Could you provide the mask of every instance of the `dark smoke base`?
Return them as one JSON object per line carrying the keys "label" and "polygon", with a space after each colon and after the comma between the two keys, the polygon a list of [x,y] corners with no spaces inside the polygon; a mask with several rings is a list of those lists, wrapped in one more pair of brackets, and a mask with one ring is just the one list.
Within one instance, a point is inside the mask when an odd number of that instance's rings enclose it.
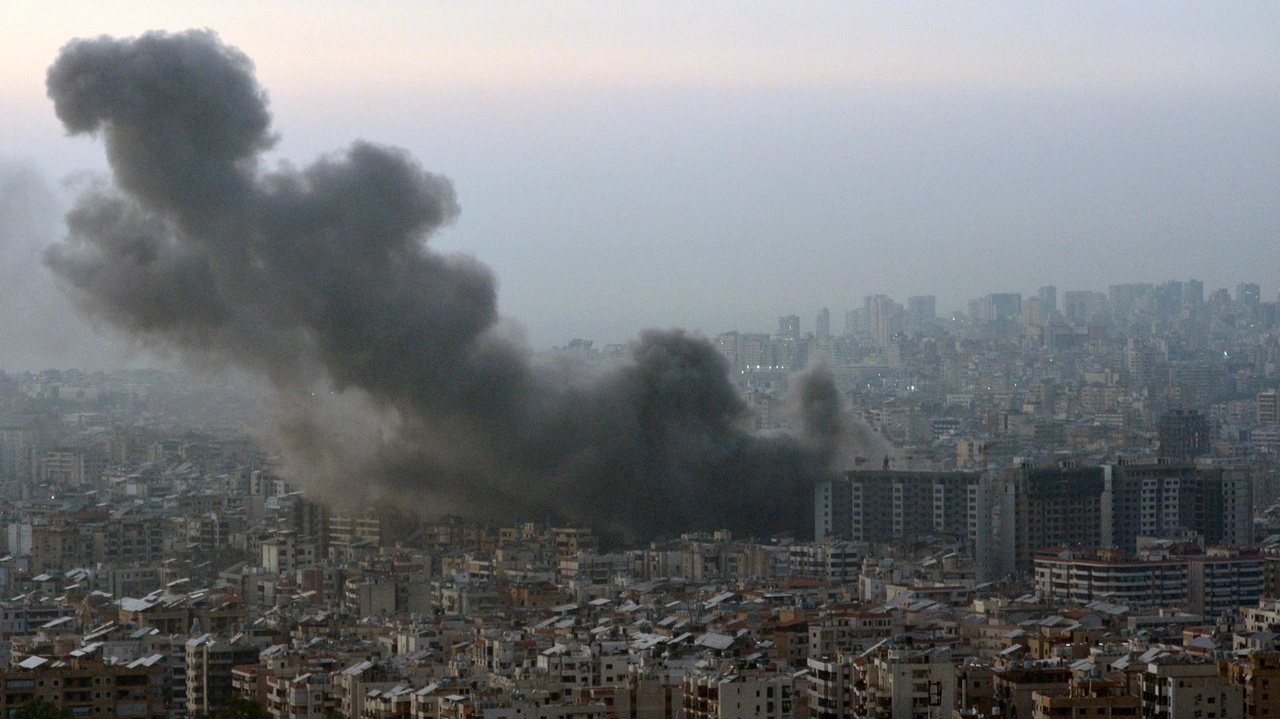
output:
{"label": "dark smoke base", "polygon": [[[280,439],[295,461],[294,473],[332,494],[393,497],[429,514],[447,510],[493,519],[554,516],[624,532],[632,538],[723,526],[742,534],[809,533],[813,482],[827,475],[847,427],[830,373],[813,372],[800,379],[802,433],[761,436],[745,430],[748,409],[728,379],[729,367],[709,342],[677,330],[644,332],[628,365],[585,383],[531,364],[528,349],[498,333],[495,282],[488,269],[471,258],[437,254],[424,241],[460,211],[449,181],[424,171],[402,151],[361,142],[303,169],[261,170],[258,159],[273,143],[265,93],[257,84],[250,59],[206,30],[119,40],[107,37],[69,42],[48,72],[48,90],[58,116],[71,134],[98,133],[103,137],[115,185],[88,192],[68,215],[69,237],[46,254],[46,262],[84,310],[134,336],[178,350],[191,360],[227,362],[266,376],[281,396]],[[370,422],[383,425],[384,436],[355,448],[335,441],[345,420],[313,395],[317,387],[359,391],[373,406]]]}

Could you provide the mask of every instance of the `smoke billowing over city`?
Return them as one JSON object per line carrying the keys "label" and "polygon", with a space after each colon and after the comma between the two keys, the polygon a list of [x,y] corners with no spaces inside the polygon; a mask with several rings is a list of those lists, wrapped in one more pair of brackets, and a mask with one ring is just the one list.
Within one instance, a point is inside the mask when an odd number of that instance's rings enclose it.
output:
{"label": "smoke billowing over city", "polygon": [[544,0],[40,3],[5,2],[0,77],[0,680],[9,716],[168,719],[804,719],[1280,716],[1280,552],[1280,3],[1162,3],[569,3]]}
{"label": "smoke billowing over city", "polygon": [[358,141],[305,167],[265,167],[260,157],[275,141],[265,90],[258,85],[250,59],[208,31],[72,41],[48,71],[48,91],[60,120],[71,133],[95,133],[103,138],[113,179],[85,190],[67,216],[68,238],[48,251],[46,262],[83,311],[162,351],[174,351],[195,364],[228,364],[265,376],[278,394],[277,438],[293,479],[332,499],[388,498],[421,512],[509,518],[556,516],[640,536],[723,526],[742,533],[803,532],[810,526],[813,485],[831,472],[855,438],[829,374],[818,369],[800,378],[795,433],[751,432],[746,404],[728,378],[729,365],[708,340],[678,330],[646,332],[632,347],[630,361],[603,371],[540,365],[497,312],[497,278],[472,257],[435,252],[426,244],[434,231],[457,218],[461,207],[449,180],[424,170],[402,150]]}

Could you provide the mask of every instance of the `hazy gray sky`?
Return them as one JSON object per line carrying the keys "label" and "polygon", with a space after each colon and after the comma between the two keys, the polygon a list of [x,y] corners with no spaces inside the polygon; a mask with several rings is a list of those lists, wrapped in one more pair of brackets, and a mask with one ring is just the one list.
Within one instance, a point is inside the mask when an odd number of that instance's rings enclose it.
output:
{"label": "hazy gray sky", "polygon": [[[458,222],[435,240],[438,247],[475,254],[499,275],[502,312],[524,324],[535,347],[560,344],[575,336],[618,342],[646,327],[773,329],[779,314],[799,313],[808,331],[820,306],[838,315],[870,293],[937,294],[943,310],[989,291],[1032,291],[1040,285],[1105,290],[1107,283],[1197,277],[1214,287],[1256,280],[1274,300],[1280,280],[1280,3],[655,2],[561,2],[219,2],[213,10],[188,2],[6,2],[0,11],[0,157],[32,166],[51,184],[76,170],[103,168],[100,144],[63,137],[44,92],[44,70],[71,37],[208,26],[253,57],[273,103],[281,158],[301,163],[360,138],[406,147],[428,168],[453,178],[464,210]],[[16,362],[0,341],[0,367]],[[5,251],[9,265],[30,255]]]}

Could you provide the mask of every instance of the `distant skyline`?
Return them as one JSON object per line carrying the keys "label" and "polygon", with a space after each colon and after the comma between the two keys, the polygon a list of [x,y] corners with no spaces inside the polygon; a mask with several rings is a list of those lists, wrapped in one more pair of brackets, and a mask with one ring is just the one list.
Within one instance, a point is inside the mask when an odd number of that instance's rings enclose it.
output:
{"label": "distant skyline", "polygon": [[[0,158],[34,167],[51,186],[78,170],[103,170],[100,146],[63,136],[44,92],[44,72],[60,46],[72,37],[209,26],[254,58],[282,136],[274,156],[300,164],[361,138],[406,148],[427,168],[454,179],[463,214],[431,242],[442,248],[474,255],[497,274],[501,312],[524,327],[532,347],[550,347],[580,336],[600,343],[626,341],[646,327],[684,327],[710,335],[727,329],[772,330],[779,315],[798,314],[809,332],[819,308],[830,307],[835,328],[866,294],[937,295],[940,316],[987,292],[1033,292],[1042,285],[1102,291],[1111,283],[1197,278],[1211,289],[1256,281],[1269,302],[1280,283],[1280,8],[1271,3],[803,3],[654,3],[621,8],[589,3],[388,3],[226,3],[207,8],[180,3],[6,3],[0,10]],[[67,356],[91,356],[101,342],[93,338]],[[0,367],[14,361],[0,348]]]}

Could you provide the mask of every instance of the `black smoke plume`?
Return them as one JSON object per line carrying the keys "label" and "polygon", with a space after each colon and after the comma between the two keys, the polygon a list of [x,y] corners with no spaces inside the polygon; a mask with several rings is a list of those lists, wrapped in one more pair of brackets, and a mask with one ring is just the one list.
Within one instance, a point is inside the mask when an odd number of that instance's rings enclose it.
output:
{"label": "black smoke plume", "polygon": [[266,96],[255,80],[251,60],[207,31],[72,41],[48,72],[48,94],[68,131],[102,136],[115,183],[89,191],[68,214],[69,238],[46,253],[46,262],[85,311],[159,347],[175,350],[194,362],[226,362],[269,378],[282,412],[278,433],[295,476],[332,496],[393,498],[426,513],[451,511],[492,518],[557,516],[644,537],[697,528],[726,527],[741,533],[809,532],[813,482],[827,474],[843,427],[831,378],[819,372],[802,381],[802,432],[764,436],[746,430],[747,407],[728,379],[729,366],[708,341],[677,331],[646,331],[621,368],[587,378],[534,364],[522,342],[508,338],[497,314],[494,277],[474,259],[433,252],[425,240],[460,212],[450,181],[424,171],[401,150],[360,142],[302,169],[263,169],[259,159],[273,142]]}

